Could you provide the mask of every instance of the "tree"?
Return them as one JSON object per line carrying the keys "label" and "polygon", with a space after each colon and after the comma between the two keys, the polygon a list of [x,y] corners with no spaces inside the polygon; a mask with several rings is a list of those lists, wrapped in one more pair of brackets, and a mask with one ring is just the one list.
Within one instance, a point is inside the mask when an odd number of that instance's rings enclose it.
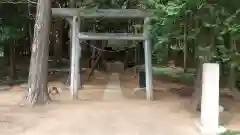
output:
{"label": "tree", "polygon": [[30,65],[29,78],[28,82],[29,88],[27,93],[25,96],[24,100],[24,104],[30,105],[39,104],[43,104],[50,100],[50,98],[48,94],[48,69],[49,37],[50,33],[51,9],[51,0],[38,0],[36,18],[36,20],[34,28],[34,36],[32,46],[32,51]]}
{"label": "tree", "polygon": [[[26,8],[23,4],[2,3],[0,1],[0,4],[0,30],[0,48],[4,53],[4,58],[7,62],[9,67],[9,76],[11,81],[17,79],[16,71],[15,64],[16,66],[15,57],[15,46],[17,43],[18,45],[20,40],[25,40],[26,42],[26,35],[27,35],[25,31],[27,30],[26,24],[28,23],[28,18],[24,16]],[[3,65],[3,63],[0,64]]]}
{"label": "tree", "polygon": [[[221,68],[220,79],[221,83],[220,90],[227,87],[236,99],[240,99],[239,92],[235,90],[239,83],[237,76],[240,68],[240,58],[239,49],[236,45],[239,43],[240,31],[239,19],[240,10],[238,6],[239,1],[235,0],[230,1],[220,0],[216,1],[210,0],[206,1],[200,0],[152,0],[148,2],[149,6],[156,9],[154,22],[152,25],[152,33],[154,40],[154,48],[159,61],[164,61],[168,56],[169,48],[171,53],[180,51],[184,53],[184,67],[186,68],[187,63],[193,63],[196,69],[196,92],[193,94],[196,100],[200,100],[201,88],[201,68],[203,63],[210,62],[215,62],[220,64]],[[194,58],[189,62],[187,60],[190,56]],[[180,27],[184,25],[184,29]]]}

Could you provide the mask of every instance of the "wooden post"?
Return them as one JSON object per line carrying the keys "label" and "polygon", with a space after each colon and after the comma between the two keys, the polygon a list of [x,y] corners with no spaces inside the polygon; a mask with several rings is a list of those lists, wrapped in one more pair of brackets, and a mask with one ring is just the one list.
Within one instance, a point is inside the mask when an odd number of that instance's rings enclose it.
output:
{"label": "wooden post", "polygon": [[67,18],[67,20],[69,24],[70,27],[69,28],[68,34],[69,38],[69,54],[71,60],[72,53],[71,55],[72,41],[72,17],[71,19]]}
{"label": "wooden post", "polygon": [[[137,43],[134,39],[133,44],[135,45],[134,54],[134,61],[135,65],[134,70],[134,77],[138,76],[137,73],[137,67],[135,66],[139,63],[137,63],[138,59],[138,52],[136,51],[138,51],[137,47],[138,47]],[[133,33],[138,33],[136,26],[135,28],[134,26]]]}
{"label": "wooden post", "polygon": [[[93,47],[91,47],[92,49],[91,64],[91,68],[93,68],[94,61],[95,59],[96,49]],[[94,23],[93,28],[93,32],[97,33],[96,32],[96,26]],[[96,40],[95,40],[92,42],[95,47],[96,45]],[[93,73],[94,75],[94,72]]]}
{"label": "wooden post", "polygon": [[79,66],[80,50],[79,40],[77,36],[77,35],[79,31],[79,18],[76,16],[73,17],[72,26],[72,34],[71,57],[71,72],[70,89],[72,99],[77,99],[78,93],[78,89],[80,86],[80,77]]}
{"label": "wooden post", "polygon": [[216,135],[218,134],[219,122],[219,64],[211,63],[207,63],[203,64],[202,83],[202,90],[201,109],[201,121],[202,131],[201,131],[203,135]]}
{"label": "wooden post", "polygon": [[144,23],[144,36],[147,37],[147,38],[144,43],[144,49],[145,61],[145,65],[146,81],[146,96],[147,100],[153,100],[153,94],[152,77],[152,61],[151,54],[152,56],[151,49],[151,44],[149,36],[148,26],[147,26],[150,20],[150,18],[145,18]]}
{"label": "wooden post", "polygon": [[[93,47],[92,46],[92,50],[91,63],[91,69],[93,67],[94,61],[96,57],[95,54],[96,56],[96,49]],[[95,40],[93,46],[97,46],[96,45],[96,42]]]}
{"label": "wooden post", "polygon": [[82,50],[82,46],[81,44],[83,40],[80,40],[77,35],[80,31],[81,27],[81,20],[79,17],[78,20],[77,27],[78,25],[77,29],[76,34],[77,32],[76,37],[77,51],[77,57],[78,67],[79,71],[78,69],[79,78],[78,76],[79,79],[78,84],[79,82],[78,86],[78,89],[82,89],[83,87],[83,81],[81,79],[82,66],[81,64]]}

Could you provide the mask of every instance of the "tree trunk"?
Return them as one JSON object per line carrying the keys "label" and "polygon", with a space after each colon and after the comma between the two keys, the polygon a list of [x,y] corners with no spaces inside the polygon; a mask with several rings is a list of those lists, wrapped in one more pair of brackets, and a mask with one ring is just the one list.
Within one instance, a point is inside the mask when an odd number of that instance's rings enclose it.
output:
{"label": "tree trunk", "polygon": [[[232,61],[230,61],[229,65],[229,69],[228,84],[228,88],[231,90],[235,89],[235,67],[232,63]],[[232,38],[230,38],[230,48],[231,54],[234,54],[235,53],[234,44],[234,40],[233,42]]]}
{"label": "tree trunk", "polygon": [[128,50],[126,51],[125,52],[124,65],[124,69],[125,71],[128,67],[128,63],[129,53],[131,51]]}
{"label": "tree trunk", "polygon": [[9,66],[10,64],[10,59],[9,61],[10,53],[10,49],[9,45],[5,45],[4,48],[4,58],[6,61],[6,65]]}
{"label": "tree trunk", "polygon": [[[236,72],[236,67],[233,63],[233,61],[230,61],[229,65],[229,69],[228,84],[228,88],[233,94],[234,101],[235,100],[240,101],[240,93],[236,88],[236,82],[235,78]],[[236,41],[234,39],[230,38],[230,46],[231,54],[237,53],[236,52]]]}
{"label": "tree trunk", "polygon": [[[103,54],[103,51],[100,51],[97,58],[93,64],[90,72],[88,76],[88,79],[86,80],[90,80],[90,78],[93,74],[95,69],[97,66],[97,65],[99,62]],[[102,44],[102,48],[101,49],[103,50],[105,46],[105,44]]]}
{"label": "tree trunk", "polygon": [[9,69],[10,77],[12,81],[16,79],[16,68],[15,53],[15,41],[14,44],[13,44],[9,46],[10,48],[10,59],[9,57],[10,64]]}
{"label": "tree trunk", "polygon": [[202,66],[204,62],[203,62],[202,58],[198,58],[198,67],[195,69],[197,69],[196,73],[195,88],[194,92],[192,96],[191,106],[191,110],[196,111],[194,110],[199,110],[200,108],[201,103],[202,87]]}
{"label": "tree trunk", "polygon": [[188,49],[187,46],[188,48],[187,43],[187,28],[188,30],[187,26],[188,28],[187,20],[184,24],[184,52],[183,50],[184,54],[184,72],[188,71],[187,70],[187,59]]}
{"label": "tree trunk", "polygon": [[[92,69],[94,62],[94,61],[96,58],[96,49],[94,48],[92,48],[91,62],[91,66],[90,66]],[[96,46],[96,42],[95,40],[93,45]],[[91,42],[90,41],[90,43],[91,43]]]}
{"label": "tree trunk", "polygon": [[56,67],[58,63],[58,47],[57,38],[56,23],[58,22],[54,22],[52,25],[53,29],[52,27],[52,37],[51,35],[52,39],[53,51],[54,51],[53,53],[54,57],[53,55],[54,61],[53,59],[54,63],[55,68]]}
{"label": "tree trunk", "polygon": [[62,53],[63,39],[63,26],[64,22],[61,20],[60,19],[58,23],[57,21],[57,27],[58,35],[57,39],[58,49],[58,59],[61,64]]}
{"label": "tree trunk", "polygon": [[24,104],[28,105],[43,104],[47,102],[50,98],[48,94],[48,76],[47,72],[48,68],[49,44],[50,27],[51,17],[51,1],[49,0],[38,0],[37,9],[36,20],[34,30],[34,35],[32,47],[32,52],[31,56],[30,67],[28,83],[29,87],[28,92],[25,97],[24,100]]}
{"label": "tree trunk", "polygon": [[[29,42],[30,44],[28,45],[32,44],[33,37],[32,30],[32,22],[30,18],[29,22],[28,26],[29,28],[28,33],[29,31],[28,35],[29,33]],[[31,15],[31,5],[32,7],[31,3],[28,3],[28,16],[31,17],[32,13]]]}
{"label": "tree trunk", "polygon": [[[198,55],[196,57],[195,55],[197,65],[196,70],[196,76],[194,92],[192,96],[191,105],[190,109],[193,111],[195,111],[199,109],[200,109],[201,102],[202,88],[202,66],[204,62],[202,57]],[[200,51],[196,49],[198,49],[197,43],[196,45],[195,43],[194,45],[196,50],[195,51],[195,52]],[[196,20],[196,26],[194,27],[198,28],[198,20]],[[196,43],[196,39],[195,42]],[[194,53],[196,54],[198,53]]]}

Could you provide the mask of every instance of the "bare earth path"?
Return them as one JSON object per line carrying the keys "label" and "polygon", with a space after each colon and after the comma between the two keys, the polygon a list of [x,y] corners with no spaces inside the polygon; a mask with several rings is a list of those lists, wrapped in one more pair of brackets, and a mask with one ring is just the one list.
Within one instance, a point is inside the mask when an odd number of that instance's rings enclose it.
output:
{"label": "bare earth path", "polygon": [[[99,95],[101,96],[92,95],[98,99],[96,100],[80,100],[76,102],[68,101],[53,102],[53,103],[41,107],[29,108],[21,108],[16,105],[23,93],[18,91],[12,91],[0,92],[0,135],[198,135],[193,122],[192,117],[184,108],[183,101],[177,98],[162,98],[161,100],[149,102],[145,100],[129,100],[123,96],[119,83],[119,79],[117,74],[110,75],[109,82],[105,88],[106,89],[98,89]],[[69,97],[65,93],[61,93],[66,97]],[[84,95],[91,96],[90,92]]]}
{"label": "bare earth path", "polygon": [[105,90],[104,91],[104,95],[103,99],[106,100],[111,100],[115,101],[118,100],[122,100],[124,99],[123,96],[120,84],[119,75],[120,74],[114,73],[110,76],[109,81]]}
{"label": "bare earth path", "polygon": [[40,111],[42,113],[26,112],[22,112],[20,116],[13,115],[8,116],[11,121],[11,116],[13,121],[5,124],[8,124],[7,129],[3,129],[2,133],[0,132],[1,135],[49,135],[55,134],[60,135],[130,135],[147,135],[145,134],[154,135],[195,135],[194,129],[191,124],[189,116],[184,116],[177,111],[172,108],[169,102],[170,109],[163,108],[164,105],[155,102],[153,103],[143,101],[131,102],[119,102],[115,103],[109,102],[91,102],[93,103],[86,102],[78,103],[74,105],[60,104],[62,105],[50,105]]}

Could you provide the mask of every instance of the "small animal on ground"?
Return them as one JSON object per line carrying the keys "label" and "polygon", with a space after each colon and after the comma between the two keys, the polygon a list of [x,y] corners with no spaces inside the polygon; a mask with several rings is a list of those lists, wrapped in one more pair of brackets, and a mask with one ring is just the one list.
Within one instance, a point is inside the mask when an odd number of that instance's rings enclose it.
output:
{"label": "small animal on ground", "polygon": [[59,93],[60,88],[54,86],[50,86],[48,89],[49,94],[56,95],[60,95],[60,91]]}

